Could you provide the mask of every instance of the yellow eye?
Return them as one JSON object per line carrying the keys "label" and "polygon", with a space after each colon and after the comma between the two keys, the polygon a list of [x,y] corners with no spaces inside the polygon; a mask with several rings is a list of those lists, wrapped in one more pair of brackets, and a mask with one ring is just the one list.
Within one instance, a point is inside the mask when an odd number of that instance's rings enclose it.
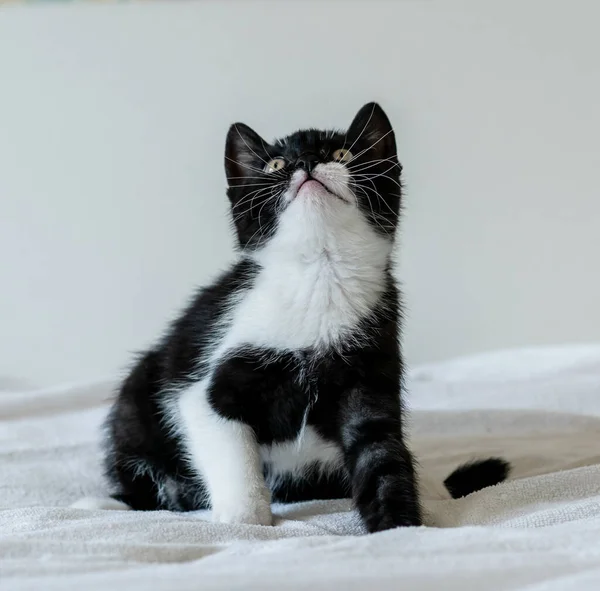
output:
{"label": "yellow eye", "polygon": [[333,152],[333,158],[338,161],[342,162],[346,162],[350,160],[352,158],[352,154],[349,150],[345,149],[339,149]]}
{"label": "yellow eye", "polygon": [[267,173],[271,173],[279,171],[284,168],[286,164],[284,158],[272,158],[265,166],[265,170]]}

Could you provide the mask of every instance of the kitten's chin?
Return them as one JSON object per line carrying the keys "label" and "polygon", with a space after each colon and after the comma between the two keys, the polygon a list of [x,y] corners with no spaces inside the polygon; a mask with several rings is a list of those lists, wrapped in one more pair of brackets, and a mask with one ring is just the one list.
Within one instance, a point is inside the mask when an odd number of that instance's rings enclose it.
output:
{"label": "kitten's chin", "polygon": [[334,196],[332,195],[321,182],[313,179],[308,179],[299,188],[296,194],[296,199],[320,199]]}
{"label": "kitten's chin", "polygon": [[305,180],[296,193],[296,199],[303,199],[312,200],[319,202],[323,200],[332,199],[339,200],[347,204],[347,200],[338,195],[328,188],[323,182],[312,178]]}
{"label": "kitten's chin", "polygon": [[299,196],[304,195],[308,195],[324,191],[327,191],[322,183],[314,179],[306,179],[303,183],[299,188],[297,195]]}

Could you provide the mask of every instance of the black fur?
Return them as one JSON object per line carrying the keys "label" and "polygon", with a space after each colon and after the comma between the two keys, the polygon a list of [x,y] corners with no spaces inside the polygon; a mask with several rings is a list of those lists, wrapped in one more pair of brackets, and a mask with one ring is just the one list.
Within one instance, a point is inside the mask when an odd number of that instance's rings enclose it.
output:
{"label": "black fur", "polygon": [[[344,461],[337,471],[323,475],[318,466],[308,466],[300,479],[287,475],[272,485],[273,500],[286,502],[351,496],[369,532],[422,523],[413,459],[404,441],[401,400],[403,365],[398,338],[400,326],[400,297],[388,267],[383,278],[386,288],[374,310],[355,328],[361,339],[351,337],[325,350],[318,348],[285,351],[246,345],[219,361],[213,372],[208,397],[212,409],[223,417],[250,425],[260,445],[293,441],[298,437],[307,408],[307,423],[323,438],[340,446]],[[214,283],[200,291],[158,345],[141,356],[122,385],[107,422],[106,472],[118,498],[139,510],[165,509],[183,511],[211,507],[202,477],[189,467],[180,435],[166,419],[164,403],[177,398],[181,390],[208,375],[208,353],[234,296],[251,291],[261,267],[253,258],[244,256]],[[336,149],[351,146],[358,165],[367,165],[369,177],[352,174],[351,182],[359,207],[375,231],[393,240],[401,204],[400,168],[391,125],[380,107],[370,103],[359,112],[346,134],[307,129],[269,145],[246,125],[234,124],[228,134],[225,161],[234,226],[239,246],[243,253],[261,248],[275,234],[281,210],[281,178],[285,187],[293,171],[309,162],[330,162]],[[276,179],[264,172],[264,163],[274,156],[283,157],[289,166]],[[268,477],[271,466],[266,462],[263,470]],[[458,479],[453,475],[449,486]]]}
{"label": "black fur", "polygon": [[453,498],[461,498],[481,489],[496,485],[502,482],[508,477],[511,468],[509,463],[502,459],[498,458],[489,458],[489,459],[470,462],[456,469],[451,475],[447,477],[444,483]]}

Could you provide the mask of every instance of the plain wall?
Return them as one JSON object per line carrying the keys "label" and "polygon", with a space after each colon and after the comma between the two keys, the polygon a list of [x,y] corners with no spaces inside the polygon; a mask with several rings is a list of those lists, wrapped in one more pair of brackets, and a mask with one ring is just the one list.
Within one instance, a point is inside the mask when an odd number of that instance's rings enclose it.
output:
{"label": "plain wall", "polygon": [[546,343],[597,340],[600,336],[600,196],[599,192],[600,136],[600,3],[596,0],[320,1],[230,1],[6,7],[0,11],[0,376],[42,385],[111,375],[126,365],[131,352],[146,346],[187,299],[193,287],[207,281],[226,265],[233,255],[224,191],[223,146],[228,124],[241,119],[270,139],[303,126],[345,127],[363,102],[379,100],[394,122],[407,186],[399,268],[407,303],[405,342],[409,362],[415,363],[497,348]]}

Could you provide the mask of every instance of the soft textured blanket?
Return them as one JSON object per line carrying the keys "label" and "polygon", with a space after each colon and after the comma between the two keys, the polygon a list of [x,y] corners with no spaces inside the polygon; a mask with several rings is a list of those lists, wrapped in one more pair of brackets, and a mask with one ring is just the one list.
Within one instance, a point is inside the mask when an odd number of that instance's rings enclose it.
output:
{"label": "soft textured blanket", "polygon": [[[113,386],[109,383],[32,392],[0,391],[0,588],[6,591],[85,589],[89,591],[123,588],[129,591],[219,589],[371,589],[463,590],[468,582],[476,589],[583,590],[600,588],[600,347],[589,346],[505,352],[414,369],[408,384],[413,447],[421,465],[428,527],[395,530],[368,536],[363,534],[348,501],[318,502],[276,507],[277,524],[273,527],[212,525],[206,513],[92,511],[68,507],[81,496],[106,494],[99,467],[99,430]],[[515,466],[510,481],[459,500],[450,500],[440,485],[444,477],[461,461],[485,455],[504,455]]]}

